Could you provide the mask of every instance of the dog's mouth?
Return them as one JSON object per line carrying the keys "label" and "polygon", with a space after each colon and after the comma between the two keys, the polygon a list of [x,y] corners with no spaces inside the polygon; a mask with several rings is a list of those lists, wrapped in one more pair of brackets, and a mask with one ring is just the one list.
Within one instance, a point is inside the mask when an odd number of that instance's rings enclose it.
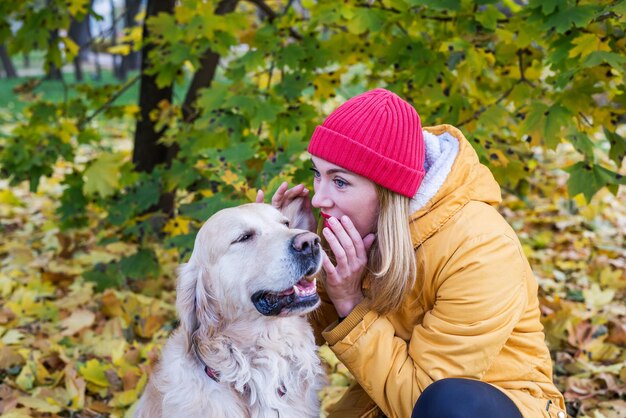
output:
{"label": "dog's mouth", "polygon": [[251,300],[258,311],[265,316],[285,316],[306,311],[311,310],[317,306],[320,300],[317,290],[316,283],[316,279],[311,280],[309,276],[305,276],[291,287],[280,292],[264,291],[257,291],[252,295]]}

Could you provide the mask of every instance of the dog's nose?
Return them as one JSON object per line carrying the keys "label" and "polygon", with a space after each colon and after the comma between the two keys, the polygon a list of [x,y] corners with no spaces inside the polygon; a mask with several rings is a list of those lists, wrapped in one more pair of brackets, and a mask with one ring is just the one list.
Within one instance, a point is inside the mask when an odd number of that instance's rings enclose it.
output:
{"label": "dog's nose", "polygon": [[301,253],[307,255],[316,255],[319,251],[319,245],[320,241],[318,236],[311,232],[305,232],[295,236],[292,242],[292,246],[296,252]]}

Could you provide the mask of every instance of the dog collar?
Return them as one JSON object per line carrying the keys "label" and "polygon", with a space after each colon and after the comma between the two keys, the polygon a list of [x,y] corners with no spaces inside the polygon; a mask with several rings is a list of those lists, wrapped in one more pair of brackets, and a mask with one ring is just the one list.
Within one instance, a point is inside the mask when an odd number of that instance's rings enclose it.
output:
{"label": "dog collar", "polygon": [[205,365],[205,373],[213,380],[219,383],[219,372]]}

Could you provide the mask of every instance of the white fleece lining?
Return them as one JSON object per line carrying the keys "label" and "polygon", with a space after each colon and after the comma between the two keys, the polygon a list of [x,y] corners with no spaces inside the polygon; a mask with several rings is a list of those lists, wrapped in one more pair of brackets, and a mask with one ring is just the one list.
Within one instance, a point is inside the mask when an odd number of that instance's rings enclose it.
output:
{"label": "white fleece lining", "polygon": [[449,133],[445,132],[438,136],[425,131],[423,131],[423,135],[425,144],[425,159],[424,166],[426,174],[419,188],[410,203],[410,213],[413,213],[423,207],[432,199],[442,186],[448,175],[459,151],[459,143],[457,139]]}

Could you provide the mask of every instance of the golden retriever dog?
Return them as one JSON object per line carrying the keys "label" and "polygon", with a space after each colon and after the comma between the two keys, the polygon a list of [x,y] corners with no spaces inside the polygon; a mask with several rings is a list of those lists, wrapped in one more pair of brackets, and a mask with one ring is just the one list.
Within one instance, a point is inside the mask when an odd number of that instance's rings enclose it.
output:
{"label": "golden retriever dog", "polygon": [[163,348],[160,361],[155,369],[137,406],[135,416],[143,418],[168,417],[196,418],[249,417],[319,417],[319,402],[317,394],[324,382],[324,371],[317,356],[313,335],[305,316],[320,304],[314,277],[321,267],[321,250],[318,236],[308,230],[290,229],[288,219],[271,205],[254,203],[219,211],[207,220],[198,233],[190,260],[179,268],[176,303],[180,324]]}

